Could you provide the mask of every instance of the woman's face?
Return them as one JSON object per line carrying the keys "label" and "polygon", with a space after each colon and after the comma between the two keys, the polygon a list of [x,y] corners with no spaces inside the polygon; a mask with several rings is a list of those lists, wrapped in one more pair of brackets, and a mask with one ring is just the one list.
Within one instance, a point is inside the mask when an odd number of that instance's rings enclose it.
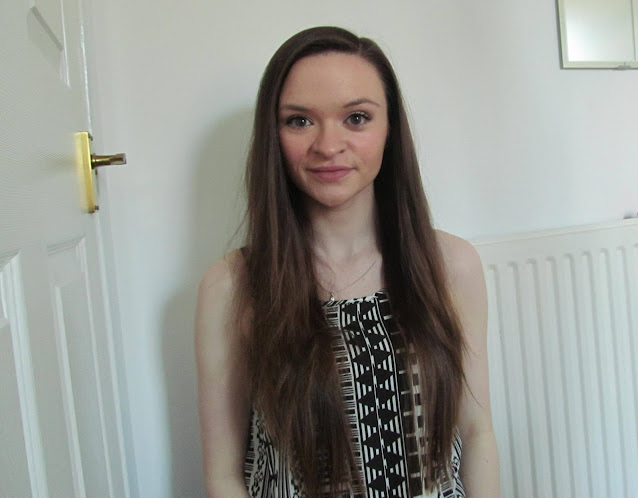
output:
{"label": "woman's face", "polygon": [[343,206],[373,194],[373,182],[381,166],[388,130],[387,105],[383,84],[374,66],[357,55],[329,52],[302,58],[293,65],[284,83],[279,102],[279,140],[290,178],[301,191],[305,193],[309,201],[328,208]]}

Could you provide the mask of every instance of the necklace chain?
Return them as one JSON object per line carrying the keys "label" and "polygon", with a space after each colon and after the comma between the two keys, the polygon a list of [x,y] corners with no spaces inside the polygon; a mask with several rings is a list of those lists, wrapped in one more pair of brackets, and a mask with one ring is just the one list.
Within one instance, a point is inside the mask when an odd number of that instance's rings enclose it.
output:
{"label": "necklace chain", "polygon": [[371,265],[367,268],[365,272],[364,272],[347,286],[337,290],[332,291],[323,286],[319,281],[317,282],[320,287],[330,295],[329,304],[333,304],[336,301],[335,294],[338,294],[348,289],[358,282],[366,275],[367,275],[376,264],[379,258],[375,258]]}

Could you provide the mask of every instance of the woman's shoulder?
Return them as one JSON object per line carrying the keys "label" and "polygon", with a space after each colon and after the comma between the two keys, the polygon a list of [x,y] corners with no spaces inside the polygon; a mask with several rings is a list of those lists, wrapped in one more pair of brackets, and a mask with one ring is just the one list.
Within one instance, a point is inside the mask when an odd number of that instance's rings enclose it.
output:
{"label": "woman's shoulder", "polygon": [[452,283],[482,277],[483,273],[482,265],[479,254],[473,245],[464,239],[441,230],[435,230],[436,238],[442,255],[447,276]]}
{"label": "woman's shoulder", "polygon": [[200,283],[196,306],[195,323],[195,339],[198,362],[204,368],[219,361],[220,354],[230,351],[237,347],[237,342],[243,335],[247,329],[250,318],[250,313],[239,313],[242,301],[237,291],[244,262],[241,252],[237,250],[229,253],[220,259],[212,263],[205,271]]}
{"label": "woman's shoulder", "polygon": [[225,296],[231,294],[238,281],[244,265],[244,256],[239,248],[228,253],[221,258],[213,262],[205,271],[200,282],[199,290],[200,294],[209,290],[214,290],[218,297],[220,292]]}
{"label": "woman's shoulder", "polygon": [[244,259],[240,250],[234,250],[210,265],[203,274],[199,287],[197,300],[196,329],[204,332],[211,329],[219,330],[226,328],[228,320],[232,317],[237,304],[236,297],[244,266]]}
{"label": "woman's shoulder", "polygon": [[484,339],[486,334],[487,314],[487,292],[483,268],[479,254],[472,244],[461,238],[445,232],[437,231],[436,235],[443,257],[446,275],[448,280],[450,293],[460,319],[466,338],[470,344],[476,344]]}

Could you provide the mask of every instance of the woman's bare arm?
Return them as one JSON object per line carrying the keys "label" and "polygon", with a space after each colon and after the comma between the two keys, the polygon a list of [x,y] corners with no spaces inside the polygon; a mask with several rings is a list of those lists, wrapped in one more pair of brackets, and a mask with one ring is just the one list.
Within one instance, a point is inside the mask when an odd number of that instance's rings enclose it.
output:
{"label": "woman's bare arm", "polygon": [[246,366],[240,342],[240,331],[236,323],[233,305],[233,289],[236,264],[240,256],[236,253],[232,253],[225,258],[213,264],[206,272],[201,282],[198,296],[195,329],[195,344],[198,379],[198,402],[206,489],[208,498],[248,498],[243,472],[248,433],[250,406]]}
{"label": "woman's bare arm", "polygon": [[472,245],[462,239],[439,231],[439,238],[444,256],[453,298],[462,327],[467,347],[467,351],[464,360],[464,371],[467,383],[462,396],[458,423],[463,445],[461,468],[461,478],[468,498],[497,498],[499,494],[499,468],[497,448],[492,425],[489,388],[487,349],[487,296],[482,265],[478,254]]}

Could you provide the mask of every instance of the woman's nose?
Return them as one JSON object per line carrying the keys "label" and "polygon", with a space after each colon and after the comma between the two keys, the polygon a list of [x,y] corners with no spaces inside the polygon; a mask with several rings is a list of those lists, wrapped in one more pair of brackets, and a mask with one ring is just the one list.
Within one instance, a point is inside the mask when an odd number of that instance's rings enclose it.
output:
{"label": "woman's nose", "polygon": [[316,153],[325,157],[331,157],[343,151],[345,147],[345,138],[343,135],[343,130],[340,130],[338,126],[329,124],[327,125],[322,125],[318,130],[314,141],[312,145],[312,150]]}

